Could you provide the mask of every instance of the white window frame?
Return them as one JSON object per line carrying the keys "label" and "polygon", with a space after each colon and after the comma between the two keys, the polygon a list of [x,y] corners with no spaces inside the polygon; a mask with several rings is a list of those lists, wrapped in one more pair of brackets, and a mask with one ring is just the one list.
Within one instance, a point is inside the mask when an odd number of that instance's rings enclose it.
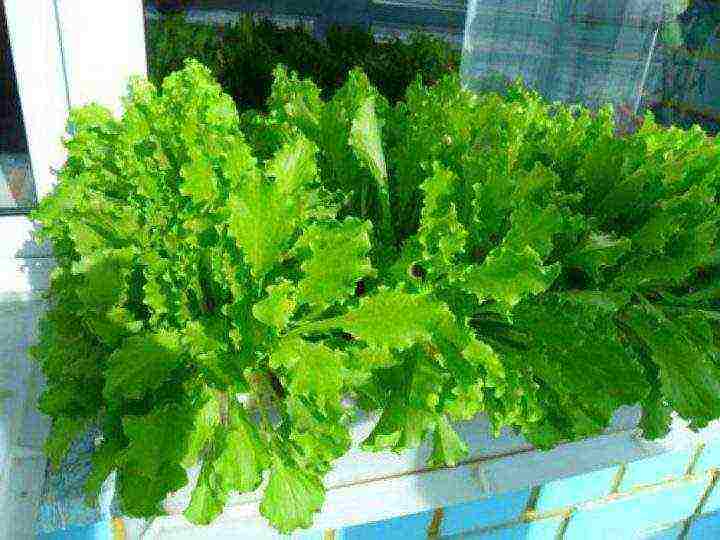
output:
{"label": "white window frame", "polygon": [[[64,134],[70,108],[94,102],[107,106],[118,115],[121,111],[121,98],[125,93],[128,77],[133,74],[147,74],[145,49],[143,9],[142,0],[123,0],[119,2],[99,2],[91,0],[0,0],[4,2],[12,52],[36,193],[39,201],[50,192],[55,182],[54,170],[58,170],[66,158],[61,140]],[[46,272],[51,251],[46,246],[38,246],[33,242],[31,233],[36,228],[27,215],[0,215],[0,293],[30,294],[38,288],[40,278],[32,272]]]}
{"label": "white window frame", "polygon": [[[17,82],[36,193],[39,199],[49,192],[53,184],[51,168],[56,168],[62,163],[63,151],[60,139],[67,119],[68,99],[63,67],[58,25],[53,1],[31,2],[20,0],[4,0],[6,17],[13,61]],[[28,274],[27,259],[48,257],[49,252],[33,244],[31,236],[33,225],[27,215],[0,215],[0,293],[26,294],[32,292],[34,280]]]}

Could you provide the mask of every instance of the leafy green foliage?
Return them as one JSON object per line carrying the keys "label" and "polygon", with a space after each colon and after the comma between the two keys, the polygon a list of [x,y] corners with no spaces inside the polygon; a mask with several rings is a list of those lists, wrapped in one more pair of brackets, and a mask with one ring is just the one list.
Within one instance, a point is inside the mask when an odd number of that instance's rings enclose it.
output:
{"label": "leafy green foliage", "polygon": [[320,509],[324,500],[324,488],[316,476],[301,469],[296,466],[289,466],[282,462],[281,458],[276,458],[271,471],[264,498],[261,504],[261,511],[271,522],[281,524],[278,528],[281,532],[288,532],[298,528],[309,528],[312,523],[312,515]]}
{"label": "leafy green foliage", "polygon": [[212,446],[204,460],[197,486],[193,491],[190,503],[184,514],[190,521],[200,524],[208,524],[223,511],[228,495],[231,491],[246,492],[255,490],[261,482],[263,470],[268,467],[268,455],[255,425],[251,423],[243,409],[231,404],[227,421],[224,425],[217,425],[210,441]]}
{"label": "leafy green foliage", "polygon": [[[80,427],[98,419],[105,435],[96,472],[87,486],[90,493],[117,467],[123,509],[133,516],[156,514],[165,495],[187,483],[184,467],[202,461],[202,473],[187,516],[205,524],[221,511],[229,492],[256,490],[266,469],[276,478],[269,496],[287,506],[294,495],[291,490],[321,485],[320,472],[347,449],[349,413],[341,401],[363,369],[350,361],[349,347],[333,338],[313,342],[288,334],[293,328],[328,318],[354,297],[356,281],[375,275],[369,256],[371,223],[353,217],[336,220],[337,206],[319,180],[314,143],[299,134],[290,134],[267,161],[260,163],[243,137],[232,99],[222,93],[205,68],[190,61],[185,69],[166,79],[160,92],[148,83],[134,79],[123,118],[119,122],[95,105],[72,112],[75,135],[67,144],[69,156],[55,193],[44,201],[36,215],[44,224],[41,234],[58,244],[58,270],[54,281],[53,306],[43,323],[43,336],[35,352],[52,382],[42,401],[44,410],[58,418],[48,449],[56,459]],[[342,452],[321,453],[311,419],[325,415]],[[256,394],[267,411],[259,423],[229,397],[244,392]],[[287,523],[274,521],[280,529],[309,524],[317,503],[310,508],[298,508]],[[270,519],[283,519],[272,504],[264,506]],[[282,399],[286,392],[303,400],[291,406]],[[270,421],[270,410],[281,413],[281,426]],[[271,456],[283,456],[284,463],[270,466]],[[271,383],[276,379],[283,385],[279,396]]]}
{"label": "leafy green foliage", "polygon": [[[645,436],[663,436],[674,411],[697,429],[720,416],[720,257],[718,249],[720,147],[700,130],[663,129],[648,116],[639,132],[617,138],[610,108],[596,113],[549,104],[516,84],[499,93],[475,94],[461,87],[458,77],[447,77],[431,88],[415,82],[403,102],[391,106],[360,70],[352,70],[345,85],[328,100],[314,83],[278,67],[266,112],[239,114],[206,68],[191,60],[158,88],[135,79],[121,120],[95,105],[73,111],[67,159],[54,192],[43,200],[34,217],[43,224],[38,235],[53,242],[58,263],[35,355],[49,381],[39,406],[55,420],[46,450],[57,464],[75,436],[91,424],[100,424],[103,435],[86,489],[90,500],[110,472],[117,469],[122,509],[133,516],[160,514],[163,498],[187,483],[186,468],[198,463],[201,472],[184,515],[197,524],[211,523],[222,511],[230,494],[264,488],[260,511],[282,533],[309,526],[324,500],[323,476],[351,446],[350,426],[360,410],[380,413],[362,448],[400,452],[428,441],[431,466],[455,466],[470,452],[452,424],[486,413],[494,433],[511,427],[540,449],[601,433],[619,406],[640,404]],[[240,405],[237,395],[248,395],[253,406]]]}

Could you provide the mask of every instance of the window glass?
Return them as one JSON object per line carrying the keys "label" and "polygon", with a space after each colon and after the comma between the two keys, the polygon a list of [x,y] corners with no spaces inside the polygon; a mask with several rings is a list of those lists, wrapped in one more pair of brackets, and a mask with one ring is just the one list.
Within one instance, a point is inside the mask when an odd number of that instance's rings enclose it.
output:
{"label": "window glass", "polygon": [[35,194],[28,152],[28,147],[11,50],[3,2],[0,2],[0,214],[27,210],[35,204]]}

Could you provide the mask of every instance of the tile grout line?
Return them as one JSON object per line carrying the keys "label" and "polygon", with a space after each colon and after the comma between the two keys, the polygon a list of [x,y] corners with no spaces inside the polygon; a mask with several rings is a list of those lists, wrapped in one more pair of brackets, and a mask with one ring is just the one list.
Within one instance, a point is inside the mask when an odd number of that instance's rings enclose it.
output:
{"label": "tile grout line", "polygon": [[[701,496],[697,506],[691,515],[680,521],[682,524],[682,528],[676,540],[686,540],[690,528],[700,511],[706,499],[712,491],[714,484],[712,473],[711,473],[709,485],[708,486]],[[692,453],[685,471],[685,477],[692,477],[696,466],[702,454],[705,447],[705,442],[701,441],[695,448]]]}
{"label": "tile grout line", "polygon": [[700,498],[696,507],[692,514],[685,519],[683,523],[683,527],[678,537],[678,540],[687,540],[690,528],[693,522],[701,515],[703,507],[718,482],[718,478],[720,477],[720,470],[716,468],[711,468],[709,474],[709,481],[707,486]]}
{"label": "tile grout line", "polygon": [[691,456],[687,467],[685,471],[685,476],[692,475],[697,464],[702,454],[705,447],[705,442],[700,442],[696,447],[693,452]]}
{"label": "tile grout line", "polygon": [[542,487],[542,485],[530,487],[530,494],[524,509],[520,513],[517,519],[518,523],[528,523],[537,519],[538,513],[536,510]]}
{"label": "tile grout line", "polygon": [[568,527],[570,520],[575,513],[576,508],[577,507],[573,506],[566,510],[565,515],[559,526],[555,536],[555,540],[564,540],[566,531]]}
{"label": "tile grout line", "polygon": [[[559,526],[555,536],[555,540],[564,540],[567,529],[570,521],[576,512],[579,505],[573,505],[565,510],[565,515]],[[621,483],[627,468],[627,464],[623,462],[619,464],[618,469],[613,478],[610,484],[610,489],[605,498],[612,496],[614,494],[618,493]]]}
{"label": "tile grout line", "polygon": [[427,539],[434,539],[439,538],[440,529],[444,515],[444,508],[441,507],[436,509],[433,514],[432,520],[428,527],[427,534]]}
{"label": "tile grout line", "polygon": [[521,514],[521,517],[530,515],[535,513],[537,505],[541,491],[542,485],[534,486],[531,489],[530,495],[526,504],[525,508]]}
{"label": "tile grout line", "polygon": [[[688,481],[700,481],[704,475],[690,475],[670,479],[653,484],[641,485],[631,488],[626,491],[611,493],[607,495],[585,501],[540,512],[530,512],[529,515],[523,515],[513,520],[506,522],[505,525],[516,523],[540,520],[587,508],[610,503],[630,498],[650,492],[662,491],[666,489],[671,489],[674,485]],[[720,469],[717,474],[720,476]]]}
{"label": "tile grout line", "polygon": [[615,475],[611,483],[610,489],[608,495],[612,495],[619,492],[619,488],[624,477],[627,469],[627,463],[620,463],[618,470]]}

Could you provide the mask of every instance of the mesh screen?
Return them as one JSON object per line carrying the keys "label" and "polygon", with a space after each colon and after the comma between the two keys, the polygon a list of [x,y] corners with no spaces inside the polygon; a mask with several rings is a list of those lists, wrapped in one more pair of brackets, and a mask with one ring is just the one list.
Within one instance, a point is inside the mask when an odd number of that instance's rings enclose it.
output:
{"label": "mesh screen", "polygon": [[717,132],[716,120],[720,112],[720,2],[708,0],[564,0],[469,0],[463,49],[462,73],[467,86],[480,90],[495,88],[519,77],[551,101],[582,104],[594,108],[609,102],[626,115],[652,110],[661,122],[687,126],[697,122],[709,132]]}

